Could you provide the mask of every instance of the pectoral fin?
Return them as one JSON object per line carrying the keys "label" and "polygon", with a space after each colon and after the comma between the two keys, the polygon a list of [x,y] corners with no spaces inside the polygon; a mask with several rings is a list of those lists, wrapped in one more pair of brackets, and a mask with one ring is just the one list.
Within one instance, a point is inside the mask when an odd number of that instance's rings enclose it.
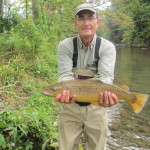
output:
{"label": "pectoral fin", "polygon": [[123,85],[119,87],[121,87],[121,88],[127,91],[129,91],[129,87],[127,85]]}
{"label": "pectoral fin", "polygon": [[92,102],[90,103],[96,106],[100,106],[101,105],[97,102]]}

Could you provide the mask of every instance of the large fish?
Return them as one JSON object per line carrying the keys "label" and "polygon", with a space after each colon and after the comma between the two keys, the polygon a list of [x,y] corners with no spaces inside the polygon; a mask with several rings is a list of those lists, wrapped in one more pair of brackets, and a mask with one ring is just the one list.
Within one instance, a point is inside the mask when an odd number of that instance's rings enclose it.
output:
{"label": "large fish", "polygon": [[117,96],[120,100],[124,100],[128,102],[134,112],[137,113],[141,111],[144,106],[144,105],[148,99],[149,95],[145,94],[137,93],[133,93],[128,91],[128,88],[123,88],[128,86],[121,87],[117,85],[112,84],[108,84],[104,83],[99,80],[95,79],[88,79],[86,80],[73,80],[62,82],[57,83],[50,86],[47,86],[43,87],[43,94],[49,96],[54,97],[58,94],[62,92],[64,90],[70,90],[70,97],[72,97],[74,95],[78,96],[77,97],[76,101],[81,102],[89,102],[94,105],[96,106],[100,106],[100,104],[98,102],[99,94],[102,92],[108,91],[113,93],[117,95]]}

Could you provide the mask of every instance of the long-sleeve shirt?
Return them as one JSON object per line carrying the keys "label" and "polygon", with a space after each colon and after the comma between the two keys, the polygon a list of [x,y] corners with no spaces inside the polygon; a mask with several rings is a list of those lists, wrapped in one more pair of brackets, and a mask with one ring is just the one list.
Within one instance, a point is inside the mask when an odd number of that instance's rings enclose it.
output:
{"label": "long-sleeve shirt", "polygon": [[[112,84],[111,83],[113,82],[114,78],[114,72],[116,57],[116,51],[115,47],[112,43],[107,40],[103,38],[101,38],[101,43],[99,51],[99,56],[98,69],[97,74],[93,77],[98,78],[103,82],[108,83]],[[74,80],[75,78],[73,70],[73,62],[72,60],[74,48],[73,45],[73,37],[70,37],[60,42],[58,48],[58,77],[59,75],[58,81]],[[94,37],[87,50],[84,49],[84,45],[79,35],[77,37],[78,56],[77,63],[77,68],[86,69],[92,70],[93,68],[94,59],[96,40],[96,34]]]}

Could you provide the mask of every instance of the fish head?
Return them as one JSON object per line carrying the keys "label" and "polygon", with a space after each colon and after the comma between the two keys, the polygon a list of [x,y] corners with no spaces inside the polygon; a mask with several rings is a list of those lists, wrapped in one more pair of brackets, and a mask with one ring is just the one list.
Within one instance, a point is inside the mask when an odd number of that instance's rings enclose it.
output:
{"label": "fish head", "polygon": [[41,93],[47,96],[54,97],[58,94],[62,92],[64,90],[64,86],[62,84],[58,83],[56,84],[54,84],[50,86],[46,86],[42,87],[43,90],[45,90]]}

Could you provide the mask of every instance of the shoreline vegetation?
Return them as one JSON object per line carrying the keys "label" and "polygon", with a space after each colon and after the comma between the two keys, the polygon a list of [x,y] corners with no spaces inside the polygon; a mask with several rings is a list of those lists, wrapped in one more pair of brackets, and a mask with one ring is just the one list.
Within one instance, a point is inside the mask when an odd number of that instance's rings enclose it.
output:
{"label": "shoreline vegetation", "polygon": [[150,47],[149,47],[146,45],[132,45],[128,46],[124,44],[120,43],[114,43],[115,47],[123,47],[136,48],[146,49],[150,49]]}
{"label": "shoreline vegetation", "polygon": [[[10,1],[6,3],[0,3],[0,81],[0,149],[5,150],[23,150],[21,149],[30,150],[44,150],[49,149],[54,150],[57,145],[57,139],[58,133],[57,129],[58,125],[58,117],[61,107],[59,103],[54,103],[52,99],[41,94],[42,90],[42,87],[57,82],[57,49],[59,41],[66,38],[77,34],[72,23],[74,19],[74,9],[86,0],[78,0],[74,1],[66,0],[58,0],[50,4],[46,1],[40,0],[32,0],[32,3],[25,0],[15,3]],[[123,43],[114,45],[118,46],[128,46],[133,45],[137,47],[138,45],[143,48],[150,47],[149,38],[150,38],[148,29],[150,16],[149,18],[149,1],[145,0],[135,0],[136,5],[130,0],[125,1],[121,0],[113,1],[111,6],[104,10],[100,10],[101,18],[101,25],[98,30],[97,34],[115,43]],[[92,2],[99,6],[99,2],[91,1]],[[2,9],[5,7],[5,11]]]}

